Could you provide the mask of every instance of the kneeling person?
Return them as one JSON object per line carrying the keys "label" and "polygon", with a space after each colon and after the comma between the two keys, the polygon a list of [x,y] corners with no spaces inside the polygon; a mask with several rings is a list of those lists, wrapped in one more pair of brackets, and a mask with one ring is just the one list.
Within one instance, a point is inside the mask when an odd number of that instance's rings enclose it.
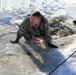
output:
{"label": "kneeling person", "polygon": [[44,40],[46,40],[46,44],[47,43],[49,47],[56,48],[58,47],[54,45],[51,43],[50,33],[50,29],[48,28],[50,28],[47,20],[40,12],[37,11],[31,14],[31,15],[26,17],[26,18],[22,23],[20,26],[19,31],[18,29],[16,40],[10,42],[13,43],[18,43],[20,38],[21,38],[23,35],[25,39],[32,39],[34,37],[43,37]]}

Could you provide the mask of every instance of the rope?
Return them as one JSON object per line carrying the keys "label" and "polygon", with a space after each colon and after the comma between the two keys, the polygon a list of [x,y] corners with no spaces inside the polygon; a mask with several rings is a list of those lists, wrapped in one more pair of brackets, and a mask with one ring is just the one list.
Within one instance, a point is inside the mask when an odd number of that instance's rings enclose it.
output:
{"label": "rope", "polygon": [[75,54],[76,50],[71,54],[71,55],[62,62],[54,69],[47,75],[50,75],[55,71],[63,64],[73,55]]}

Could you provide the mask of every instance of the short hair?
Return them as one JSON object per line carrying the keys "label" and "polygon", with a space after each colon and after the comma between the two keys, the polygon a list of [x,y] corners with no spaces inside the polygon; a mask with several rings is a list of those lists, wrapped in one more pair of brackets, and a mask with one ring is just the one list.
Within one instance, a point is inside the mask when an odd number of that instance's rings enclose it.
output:
{"label": "short hair", "polygon": [[38,11],[36,11],[32,13],[31,16],[38,16],[36,17],[41,18],[41,13]]}

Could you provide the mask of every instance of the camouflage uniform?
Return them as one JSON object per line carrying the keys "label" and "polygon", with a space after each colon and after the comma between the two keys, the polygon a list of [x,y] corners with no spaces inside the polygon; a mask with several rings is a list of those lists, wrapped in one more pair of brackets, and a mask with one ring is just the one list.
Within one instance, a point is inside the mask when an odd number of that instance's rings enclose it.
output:
{"label": "camouflage uniform", "polygon": [[38,37],[42,36],[47,42],[49,42],[51,38],[50,37],[50,31],[49,27],[50,29],[48,22],[46,18],[42,15],[40,24],[39,24],[35,26],[30,26],[30,16],[29,16],[24,20],[20,26],[19,31],[18,29],[16,41],[20,41],[19,40],[23,35],[25,39],[31,39],[33,37]]}

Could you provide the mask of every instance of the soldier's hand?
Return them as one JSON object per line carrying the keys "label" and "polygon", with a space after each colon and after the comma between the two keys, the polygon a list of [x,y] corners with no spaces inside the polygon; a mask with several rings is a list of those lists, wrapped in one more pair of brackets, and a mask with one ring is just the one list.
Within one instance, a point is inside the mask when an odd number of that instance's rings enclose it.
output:
{"label": "soldier's hand", "polygon": [[37,38],[33,38],[34,42],[39,45],[42,45],[40,40]]}
{"label": "soldier's hand", "polygon": [[55,45],[50,43],[47,43],[49,47],[54,48],[59,48]]}

